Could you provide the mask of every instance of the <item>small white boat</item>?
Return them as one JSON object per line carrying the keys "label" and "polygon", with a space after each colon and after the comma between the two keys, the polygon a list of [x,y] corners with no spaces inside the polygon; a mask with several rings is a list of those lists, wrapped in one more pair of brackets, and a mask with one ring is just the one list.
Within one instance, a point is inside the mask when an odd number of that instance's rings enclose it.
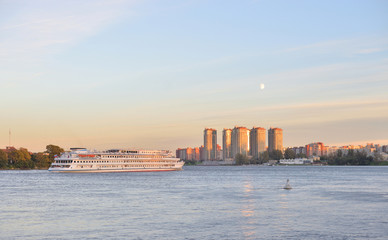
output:
{"label": "small white boat", "polygon": [[284,189],[289,190],[293,189],[292,188],[289,183],[289,179],[287,179],[286,185],[282,188]]}

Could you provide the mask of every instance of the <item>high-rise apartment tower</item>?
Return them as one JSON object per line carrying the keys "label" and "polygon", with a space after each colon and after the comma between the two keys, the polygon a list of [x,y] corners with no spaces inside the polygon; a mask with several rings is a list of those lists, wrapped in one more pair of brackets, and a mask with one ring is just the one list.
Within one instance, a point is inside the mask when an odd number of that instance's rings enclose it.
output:
{"label": "high-rise apartment tower", "polygon": [[268,131],[268,151],[270,152],[274,150],[278,150],[282,151],[283,147],[283,130],[279,128],[270,128]]}
{"label": "high-rise apartment tower", "polygon": [[208,161],[209,160],[216,160],[217,154],[217,132],[215,129],[207,128],[204,131],[204,160]]}
{"label": "high-rise apartment tower", "polygon": [[254,159],[258,159],[260,153],[264,152],[265,151],[266,131],[264,128],[258,127],[253,127],[250,132],[250,137],[249,142],[250,140],[250,154]]}
{"label": "high-rise apartment tower", "polygon": [[224,162],[225,160],[233,158],[232,151],[231,143],[232,141],[232,129],[224,129],[223,132],[223,158]]}
{"label": "high-rise apartment tower", "polygon": [[232,157],[235,158],[237,154],[249,155],[249,130],[245,127],[238,127],[236,126],[232,131],[231,148],[232,146]]}

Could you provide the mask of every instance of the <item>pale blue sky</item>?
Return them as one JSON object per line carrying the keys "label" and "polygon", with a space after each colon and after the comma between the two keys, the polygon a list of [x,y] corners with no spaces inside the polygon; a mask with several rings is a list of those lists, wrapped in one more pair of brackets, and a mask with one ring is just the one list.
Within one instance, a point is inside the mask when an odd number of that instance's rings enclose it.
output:
{"label": "pale blue sky", "polygon": [[[0,149],[8,144],[8,129],[12,128],[12,145],[36,151],[43,150],[47,144],[57,144],[65,148],[80,146],[102,149],[112,147],[129,147],[174,149],[178,147],[199,146],[203,140],[202,134],[205,127],[217,128],[220,142],[222,129],[240,125],[250,128],[254,126],[284,128],[284,146],[297,146],[319,141],[332,145],[371,142],[388,144],[388,1],[183,1],[52,1],[48,0],[34,1],[0,0],[0,127]],[[260,83],[266,86],[260,91]]]}

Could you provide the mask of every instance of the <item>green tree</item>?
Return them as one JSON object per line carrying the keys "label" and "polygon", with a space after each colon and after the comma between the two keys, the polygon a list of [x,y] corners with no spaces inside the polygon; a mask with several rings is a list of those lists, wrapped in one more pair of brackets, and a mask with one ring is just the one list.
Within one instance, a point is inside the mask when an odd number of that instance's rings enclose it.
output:
{"label": "green tree", "polygon": [[34,162],[36,167],[42,169],[50,168],[49,167],[51,163],[51,162],[47,153],[43,153],[39,152],[41,153],[36,153],[32,155],[32,159]]}
{"label": "green tree", "polygon": [[370,155],[368,158],[366,151],[359,151],[349,150],[347,154],[345,156],[339,149],[336,154],[330,154],[328,157],[328,164],[333,165],[370,165],[373,163],[373,159]]}
{"label": "green tree", "polygon": [[380,162],[384,160],[384,158],[381,153],[380,153],[376,151],[373,153],[373,161],[378,162]]}
{"label": "green tree", "polygon": [[327,161],[329,165],[335,165],[335,160],[336,156],[335,153],[332,153],[327,156]]}
{"label": "green tree", "polygon": [[14,149],[10,149],[8,153],[8,159],[9,165],[13,167],[16,163],[18,161],[23,161],[24,159],[24,157],[22,153],[18,150],[13,148]]}
{"label": "green tree", "polygon": [[263,152],[259,153],[259,162],[260,164],[267,163],[269,160],[269,155],[268,151]]}
{"label": "green tree", "polygon": [[347,156],[352,158],[353,157],[355,156],[355,151],[353,149],[349,149],[347,155]]}
{"label": "green tree", "polygon": [[8,157],[7,153],[0,149],[0,169],[3,169],[7,167],[8,161]]}
{"label": "green tree", "polygon": [[282,151],[278,150],[274,150],[270,152],[269,153],[269,158],[273,160],[279,160],[283,158],[283,154]]}
{"label": "green tree", "polygon": [[295,159],[296,155],[294,151],[290,148],[287,148],[284,154],[284,158],[287,159]]}
{"label": "green tree", "polygon": [[344,155],[343,154],[341,150],[337,150],[337,156],[336,157],[340,158]]}
{"label": "green tree", "polygon": [[49,153],[49,158],[52,163],[54,160],[55,155],[56,155],[60,156],[59,155],[64,152],[64,150],[58,146],[50,144],[46,146],[46,152]]}
{"label": "green tree", "polygon": [[240,165],[249,164],[249,158],[244,154],[236,154],[235,161],[236,161],[236,165]]}
{"label": "green tree", "polygon": [[19,148],[20,153],[22,154],[25,161],[27,161],[31,160],[31,155],[27,149],[25,148]]}
{"label": "green tree", "polygon": [[13,149],[9,152],[8,157],[10,166],[13,167],[23,169],[29,169],[34,168],[34,164],[32,160],[31,162],[31,156],[27,149],[23,148],[18,149],[20,150],[14,149]]}
{"label": "green tree", "polygon": [[251,157],[249,160],[249,163],[252,164],[260,164],[260,162],[258,158]]}

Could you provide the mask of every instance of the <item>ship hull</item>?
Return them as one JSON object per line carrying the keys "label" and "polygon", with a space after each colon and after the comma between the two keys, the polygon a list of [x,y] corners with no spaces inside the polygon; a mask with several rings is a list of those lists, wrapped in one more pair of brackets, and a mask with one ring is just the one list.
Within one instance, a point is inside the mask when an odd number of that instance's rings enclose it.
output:
{"label": "ship hull", "polygon": [[183,169],[102,169],[92,169],[88,170],[82,169],[79,170],[75,169],[51,169],[51,168],[47,170],[51,172],[57,172],[66,173],[64,172],[71,173],[104,173],[123,172],[157,172],[176,171],[180,171]]}

